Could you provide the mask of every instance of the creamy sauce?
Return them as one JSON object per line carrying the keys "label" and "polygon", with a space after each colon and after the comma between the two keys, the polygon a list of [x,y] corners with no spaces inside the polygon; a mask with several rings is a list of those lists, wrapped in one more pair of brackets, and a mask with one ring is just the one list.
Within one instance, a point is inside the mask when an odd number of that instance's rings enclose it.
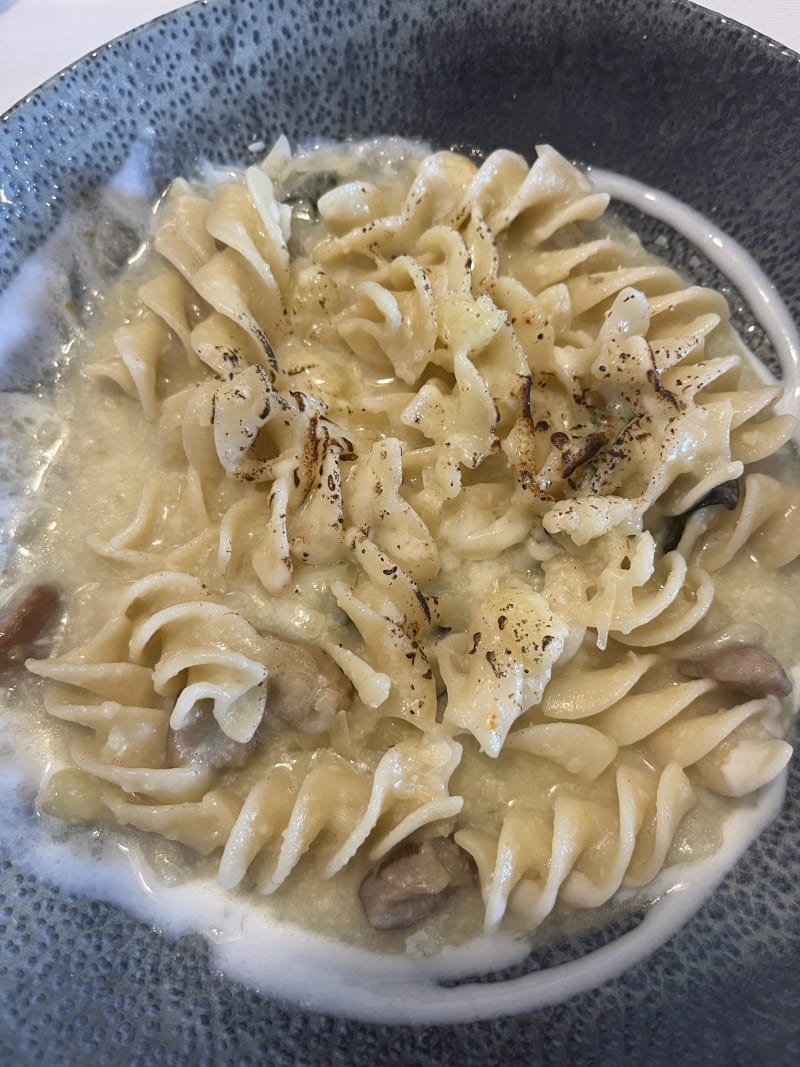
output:
{"label": "creamy sauce", "polygon": [[[104,898],[132,912],[172,936],[201,931],[211,943],[216,964],[232,977],[312,1008],[380,1021],[453,1022],[533,1009],[558,1002],[613,978],[652,952],[693,914],[755,836],[776,817],[783,796],[785,775],[760,792],[756,804],[732,802],[720,847],[700,863],[673,863],[643,892],[619,895],[622,910],[653,900],[643,920],[632,931],[582,959],[504,982],[442,988],[438,983],[516,965],[558,931],[551,928],[532,937],[506,933],[445,948],[426,934],[407,934],[406,955],[384,954],[341,944],[283,921],[271,904],[242,894],[222,892],[198,863],[188,879],[181,850],[145,848],[138,838],[107,830],[89,837],[31,816],[31,797],[41,777],[64,760],[62,731],[40,718],[31,729],[30,681],[18,681],[9,694],[0,747],[3,769],[0,800],[10,817],[0,826],[3,846],[14,859],[41,878],[76,894]],[[777,295],[746,252],[684,204],[615,175],[593,172],[599,186],[660,218],[709,253],[724,250],[723,269],[745,296],[772,339],[790,386],[784,405],[796,413],[800,399],[797,332]],[[63,430],[52,423],[50,398],[45,391],[38,397],[12,397],[2,468],[18,472],[0,515],[7,545],[24,540],[37,519],[28,502],[63,443]],[[103,568],[85,545],[85,530],[99,528],[103,511],[137,498],[145,463],[114,480],[114,491],[85,512],[80,502],[93,476],[76,470],[63,481],[48,484],[48,494],[64,494],[51,519],[52,570],[68,555],[76,575],[91,561],[96,578],[80,592],[82,608],[91,602],[99,615],[103,607]],[[33,329],[24,309],[38,306],[18,297],[46,287],[44,270],[35,261],[0,300],[0,322],[12,322],[15,345]],[[759,618],[779,643],[782,630],[769,624],[796,604],[797,573],[787,581],[773,581],[758,607]],[[731,606],[756,564],[744,559],[719,594]],[[27,561],[24,553],[16,561],[17,572],[41,576],[41,559]],[[100,435],[89,444],[103,453],[112,445]],[[787,663],[796,650],[776,647]],[[121,424],[115,430],[124,437],[134,427]],[[672,858],[681,859],[681,842],[676,842]],[[795,693],[800,683],[800,672],[794,668]],[[68,522],[58,511],[72,512]]]}

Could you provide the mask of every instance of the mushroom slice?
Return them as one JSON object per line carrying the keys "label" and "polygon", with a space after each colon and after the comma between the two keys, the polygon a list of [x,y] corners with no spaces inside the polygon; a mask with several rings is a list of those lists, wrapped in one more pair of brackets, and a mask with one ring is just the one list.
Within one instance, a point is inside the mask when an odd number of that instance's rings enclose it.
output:
{"label": "mushroom slice", "polygon": [[28,654],[33,643],[55,619],[60,610],[61,600],[58,589],[52,584],[40,584],[18,590],[0,607],[0,670],[14,666],[22,662]]}
{"label": "mushroom slice", "polygon": [[728,510],[734,510],[738,504],[740,493],[740,483],[736,478],[716,485],[703,497],[679,515],[673,517],[668,521],[661,552],[666,553],[675,549],[681,540],[688,519],[695,512],[704,508],[714,506],[720,506]]}
{"label": "mushroom slice", "polygon": [[197,707],[190,722],[178,730],[169,730],[167,736],[167,763],[168,767],[203,766],[213,770],[223,770],[242,766],[248,759],[255,745],[254,741],[243,743],[232,739],[223,732],[209,708]]}
{"label": "mushroom slice", "polygon": [[390,853],[377,869],[365,878],[359,890],[359,896],[367,918],[372,927],[379,930],[396,930],[418,925],[437,911],[444,903],[450,890],[458,886],[470,884],[474,879],[474,868],[471,857],[450,838],[437,838],[422,842],[404,841]]}
{"label": "mushroom slice", "polygon": [[685,676],[691,678],[709,678],[732,686],[750,696],[759,697],[770,695],[781,697],[788,695],[792,689],[792,683],[779,662],[762,648],[754,645],[738,645],[734,647],[720,648],[698,657],[678,661],[677,668]]}
{"label": "mushroom slice", "polygon": [[330,728],[338,712],[349,707],[353,697],[353,687],[336,663],[323,650],[282,639],[272,635],[264,635],[264,660],[268,669],[267,686],[267,714],[276,718],[286,725],[306,733],[320,733]]}

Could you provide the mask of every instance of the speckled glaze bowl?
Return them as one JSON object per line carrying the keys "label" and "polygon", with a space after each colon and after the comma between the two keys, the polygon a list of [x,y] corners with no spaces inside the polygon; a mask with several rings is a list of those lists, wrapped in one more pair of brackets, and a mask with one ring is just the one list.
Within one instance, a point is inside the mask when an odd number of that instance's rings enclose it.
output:
{"label": "speckled glaze bowl", "polygon": [[[245,162],[252,146],[286,132],[297,141],[394,133],[444,146],[510,147],[530,156],[536,143],[551,142],[569,157],[621,172],[668,191],[707,214],[754,255],[800,319],[800,165],[800,56],[682,0],[402,0],[398,3],[261,0],[213,0],[189,7],[122,38],[60,75],[0,120],[0,291],[66,212],[91,211],[98,190],[143,136],[152,150],[149,180],[153,198],[173,175],[192,172],[199,160]],[[455,1026],[396,1026],[338,1020],[268,999],[216,973],[200,936],[174,943],[106,903],[77,899],[37,883],[10,855],[0,857],[0,1061],[6,1063],[367,1065],[618,1064],[789,1065],[800,1061],[800,770],[792,768],[784,810],[683,930],[648,959],[601,988],[537,1012]],[[769,360],[769,345],[734,290],[702,260],[701,279],[724,286],[758,354]],[[23,355],[0,368],[0,389],[26,378]],[[671,252],[679,263],[695,253],[677,241]]]}

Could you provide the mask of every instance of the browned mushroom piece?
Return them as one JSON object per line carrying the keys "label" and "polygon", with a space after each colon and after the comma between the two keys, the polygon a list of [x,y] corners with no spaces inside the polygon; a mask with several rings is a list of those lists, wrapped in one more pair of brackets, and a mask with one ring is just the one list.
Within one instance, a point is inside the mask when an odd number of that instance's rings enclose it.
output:
{"label": "browned mushroom piece", "polygon": [[267,716],[276,718],[286,725],[306,733],[320,733],[330,728],[338,711],[351,705],[353,694],[352,685],[332,659],[320,649],[284,640],[273,635],[265,635],[265,662],[268,669],[267,686]]}
{"label": "browned mushroom piece", "polygon": [[792,689],[792,683],[779,662],[762,648],[754,645],[739,645],[714,650],[704,655],[678,661],[678,670],[685,676],[691,678],[709,678],[729,685],[752,697],[772,695],[780,697],[788,695]]}
{"label": "browned mushroom piece", "polygon": [[437,911],[445,902],[450,890],[459,886],[471,884],[475,877],[473,861],[451,838],[438,838],[422,842],[403,842],[389,854],[379,867],[365,878],[359,890],[359,896],[368,921],[375,930],[396,930],[418,925]]}
{"label": "browned mushroom piece", "polygon": [[41,584],[18,590],[0,610],[0,670],[18,665],[30,654],[31,646],[55,620],[60,611],[61,605],[60,593],[53,584]]}
{"label": "browned mushroom piece", "polygon": [[167,736],[167,766],[174,767],[200,765],[216,770],[240,767],[246,762],[255,746],[255,741],[244,743],[229,738],[218,725],[210,709],[196,708],[191,722],[178,730],[169,730]]}
{"label": "browned mushroom piece", "polygon": [[740,493],[740,485],[738,480],[733,479],[719,484],[684,512],[668,520],[661,549],[665,553],[674,550],[678,545],[683,535],[687,521],[694,512],[711,506],[720,506],[728,510],[734,510],[738,504]]}

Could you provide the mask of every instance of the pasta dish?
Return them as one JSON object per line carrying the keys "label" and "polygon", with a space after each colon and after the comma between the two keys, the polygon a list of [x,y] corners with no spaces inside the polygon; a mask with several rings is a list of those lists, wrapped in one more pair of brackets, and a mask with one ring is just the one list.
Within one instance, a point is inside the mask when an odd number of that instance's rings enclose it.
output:
{"label": "pasta dish", "polygon": [[[115,824],[181,845],[227,889],[292,901],[297,917],[371,946],[420,928],[445,941],[505,927],[533,931],[554,911],[598,908],[625,887],[647,886],[674,857],[703,856],[729,808],[777,777],[787,765],[788,645],[772,640],[769,617],[800,547],[799,492],[779,466],[794,420],[775,411],[781,387],[757,375],[733,332],[723,296],[689,283],[605,215],[608,198],[551,147],[540,147],[534,165],[506,150],[481,161],[387,141],[293,154],[282,137],[259,166],[173,184],[157,211],[152,241],[114,294],[70,384],[74,434],[53,477],[59,512],[37,532],[31,551],[39,569],[8,610],[0,656],[40,677],[46,713],[62,725],[63,749],[40,790],[40,811],[75,825]],[[743,583],[759,583],[758,606],[736,600]],[[36,651],[47,625],[56,628],[51,650]]]}

